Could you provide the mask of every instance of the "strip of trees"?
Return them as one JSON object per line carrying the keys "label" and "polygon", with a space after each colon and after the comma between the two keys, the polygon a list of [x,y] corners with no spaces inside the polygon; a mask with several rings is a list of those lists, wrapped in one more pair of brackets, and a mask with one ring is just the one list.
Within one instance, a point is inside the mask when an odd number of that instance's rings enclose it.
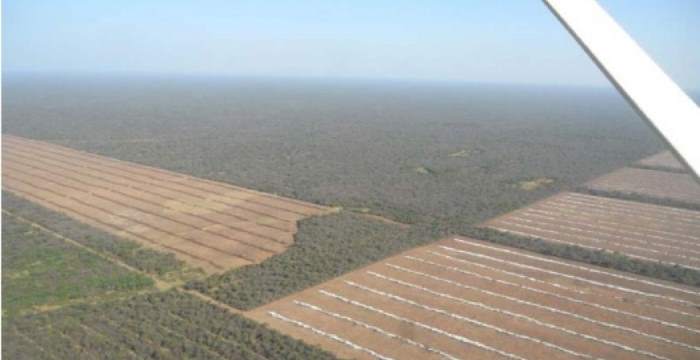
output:
{"label": "strip of trees", "polygon": [[73,306],[55,311],[7,320],[3,319],[3,358],[12,359],[30,358],[34,359],[53,358],[70,359],[85,358],[212,359],[301,359],[334,359],[333,355],[279,333],[263,325],[233,314],[190,295],[179,291],[170,291],[163,293],[144,295],[125,300],[94,305]]}

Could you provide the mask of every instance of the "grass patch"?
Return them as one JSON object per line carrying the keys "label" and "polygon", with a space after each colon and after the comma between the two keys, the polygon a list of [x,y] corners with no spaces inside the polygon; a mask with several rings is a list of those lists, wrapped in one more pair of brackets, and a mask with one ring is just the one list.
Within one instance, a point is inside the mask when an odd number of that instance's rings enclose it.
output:
{"label": "grass patch", "polygon": [[3,298],[2,307],[3,317],[10,317],[44,308],[51,308],[89,297],[108,297],[153,287],[153,280],[140,274],[127,270],[85,250],[79,248],[27,224],[18,221],[9,216],[3,216],[2,223],[2,282]]}
{"label": "grass patch", "polygon": [[176,259],[174,255],[146,248],[135,242],[115,236],[86,224],[81,223],[63,214],[38,205],[8,192],[2,191],[2,208],[14,214],[30,220],[60,234],[66,236],[79,243],[99,252],[111,255],[129,265],[147,273],[155,275],[164,280],[175,281],[200,276],[199,272],[187,267],[184,262]]}
{"label": "grass patch", "polygon": [[688,170],[684,169],[679,169],[679,168],[660,165],[647,165],[643,164],[635,163],[627,166],[630,167],[649,170],[653,170],[669,172],[676,173],[684,174],[688,174]]}
{"label": "grass patch", "polygon": [[553,179],[545,177],[541,177],[533,179],[518,182],[518,186],[521,190],[528,191],[533,191],[540,188],[545,187],[554,183]]}
{"label": "grass patch", "polygon": [[435,171],[429,168],[423,166],[419,166],[412,169],[417,173],[427,175],[434,175],[435,173]]}

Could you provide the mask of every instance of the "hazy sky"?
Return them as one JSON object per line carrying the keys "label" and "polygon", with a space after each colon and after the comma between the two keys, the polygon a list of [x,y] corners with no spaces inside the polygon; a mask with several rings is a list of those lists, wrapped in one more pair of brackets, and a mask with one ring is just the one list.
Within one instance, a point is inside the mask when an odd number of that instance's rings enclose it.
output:
{"label": "hazy sky", "polygon": [[[224,0],[133,0],[107,1],[16,0],[3,2],[3,71],[137,72],[222,74],[256,76],[303,76],[424,79],[560,84],[606,85],[605,79],[539,0],[439,0],[433,1],[417,0],[287,1],[265,0],[246,1]],[[603,4],[682,87],[700,89],[700,0],[600,0]]]}

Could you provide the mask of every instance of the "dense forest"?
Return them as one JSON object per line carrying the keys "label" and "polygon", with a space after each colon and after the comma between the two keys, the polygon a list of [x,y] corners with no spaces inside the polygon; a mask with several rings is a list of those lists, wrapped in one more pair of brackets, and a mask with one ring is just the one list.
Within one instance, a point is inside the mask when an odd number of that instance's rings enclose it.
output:
{"label": "dense forest", "polygon": [[298,232],[295,236],[295,243],[283,253],[272,257],[259,264],[247,266],[187,284],[187,288],[196,290],[239,309],[250,309],[324,281],[415,246],[427,243],[437,238],[437,234],[430,234],[418,227],[408,229],[348,212],[307,219],[300,222]]}
{"label": "dense forest", "polygon": [[405,250],[437,240],[445,236],[458,234],[543,254],[633,273],[692,286],[700,286],[700,271],[662,263],[634,259],[623,254],[592,250],[577,246],[553,243],[534,238],[518,236],[494,230],[462,224],[425,224],[413,226],[407,229],[348,212],[303,220],[295,237],[295,243],[284,253],[274,256],[259,264],[247,266],[186,284],[186,288],[198,291],[236,308],[248,310],[325,281]]}
{"label": "dense forest", "polygon": [[[239,309],[250,309],[408,249],[451,235],[460,234],[509,246],[700,287],[700,272],[679,267],[636,260],[625,256],[515,236],[476,227],[482,221],[563,190],[575,190],[586,181],[661,150],[661,143],[614,93],[600,90],[514,86],[349,82],[343,84],[306,81],[219,80],[195,78],[173,80],[60,78],[23,81],[9,79],[3,106],[3,132],[51,142],[99,154],[340,208],[340,212],[300,221],[294,243],[288,250],[267,260],[206,278],[173,257],[106,233],[3,191],[3,209],[68,237],[90,249],[108,255],[151,276],[184,286]],[[75,305],[44,313],[6,318],[3,305],[3,355],[8,358],[85,357],[201,358],[330,359],[329,354],[299,342],[175,289],[164,293],[135,295],[128,299],[108,299],[96,305]],[[44,238],[11,224],[7,230],[40,242],[34,248],[3,240],[3,252],[13,255],[48,248]],[[102,286],[81,288],[76,294],[96,294],[106,288],[124,291],[118,270]],[[23,267],[3,260],[3,287],[7,263],[10,276]],[[83,275],[70,275],[75,267],[65,266],[66,276],[81,280]],[[94,277],[108,272],[102,265],[95,267]]]}
{"label": "dense forest", "polygon": [[118,359],[134,358],[167,359],[295,359],[305,360],[318,359],[335,359],[332,355],[281,334],[264,326],[206,303],[191,295],[175,291],[144,295],[125,300],[105,303],[97,305],[78,305],[51,312],[11,319],[2,319],[2,357],[6,359]]}
{"label": "dense forest", "polygon": [[378,214],[406,223],[422,223],[440,220],[473,223],[516,208],[557,191],[571,187],[661,150],[661,143],[618,95],[607,90],[470,84],[343,82],[184,78],[180,79],[97,79],[81,78],[9,80],[3,104],[3,131],[131,161],[319,203]]}

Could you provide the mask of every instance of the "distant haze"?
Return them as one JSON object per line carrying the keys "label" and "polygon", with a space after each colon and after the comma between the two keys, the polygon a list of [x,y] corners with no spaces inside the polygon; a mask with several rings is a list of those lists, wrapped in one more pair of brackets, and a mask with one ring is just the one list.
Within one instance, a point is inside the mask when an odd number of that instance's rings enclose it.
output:
{"label": "distant haze", "polygon": [[[148,73],[252,76],[386,78],[484,82],[609,86],[601,74],[539,0],[477,1],[389,1],[385,0],[359,1],[177,1],[96,1],[22,0],[3,2],[3,72]],[[602,4],[652,55],[680,85],[687,89],[700,89],[700,0],[601,0]]]}
{"label": "distant haze", "polygon": [[[614,90],[552,86],[446,84],[437,82],[263,79],[167,75],[130,77],[82,77],[74,76],[6,77],[3,84],[3,132],[68,146],[98,154],[314,202],[353,208],[366,208],[408,223],[436,219],[462,224],[488,218],[635,161],[662,149],[657,137]],[[517,182],[543,178],[555,181],[539,191],[520,191]]]}

